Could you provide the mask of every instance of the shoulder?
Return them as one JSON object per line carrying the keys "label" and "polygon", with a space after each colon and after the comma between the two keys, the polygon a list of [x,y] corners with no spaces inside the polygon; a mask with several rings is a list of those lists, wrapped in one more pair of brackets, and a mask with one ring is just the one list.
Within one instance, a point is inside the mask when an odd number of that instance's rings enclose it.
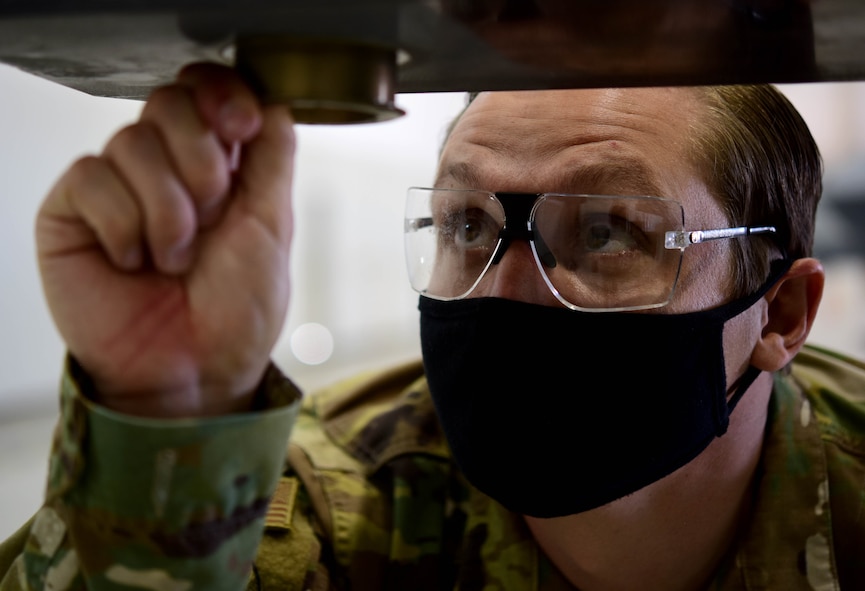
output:
{"label": "shoulder", "polygon": [[292,436],[292,442],[302,448],[317,467],[356,471],[369,475],[398,456],[416,453],[447,459],[449,452],[436,416],[424,375],[422,364],[420,360],[360,374],[313,393],[305,398],[299,419]]}
{"label": "shoulder", "polygon": [[[833,546],[831,552],[842,589],[865,589],[865,564],[862,560],[862,549],[865,545],[865,514],[862,509],[865,498],[862,483],[865,472],[865,363],[819,347],[807,347],[796,357],[790,376],[801,389],[803,400],[800,420],[804,423],[811,417],[816,425],[822,445],[822,460],[825,464],[826,479],[819,489],[822,493],[814,510],[819,515],[828,504],[828,513],[831,517]],[[810,469],[817,469],[814,461]]]}
{"label": "shoulder", "polygon": [[839,443],[865,453],[865,363],[831,350],[811,345],[805,347],[795,359],[791,369],[791,376],[802,390],[820,427],[824,439],[832,439]]}
{"label": "shoulder", "polygon": [[[446,491],[453,474],[448,451],[424,378],[422,362],[418,361],[356,376],[306,396],[290,440],[287,475],[301,482],[303,504],[336,565],[330,573],[341,572],[355,583],[368,588],[379,588],[378,580],[401,558],[437,555],[441,544],[432,543],[421,524],[447,512]],[[358,555],[363,555],[363,573],[356,570]],[[411,494],[406,496],[406,484],[411,486]]]}

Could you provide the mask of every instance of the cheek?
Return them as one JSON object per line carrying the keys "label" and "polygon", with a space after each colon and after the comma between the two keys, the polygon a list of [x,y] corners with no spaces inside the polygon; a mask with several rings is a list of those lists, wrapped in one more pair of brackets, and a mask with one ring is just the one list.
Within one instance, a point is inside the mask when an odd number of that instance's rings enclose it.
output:
{"label": "cheek", "polygon": [[743,373],[750,363],[753,352],[762,331],[762,318],[765,305],[765,299],[759,302],[738,316],[730,320],[725,324],[723,338],[725,361],[725,366],[728,386]]}
{"label": "cheek", "polygon": [[732,256],[728,246],[717,241],[691,246],[685,254],[676,291],[669,310],[672,313],[683,313],[713,308],[729,301],[733,288],[733,282],[731,269]]}

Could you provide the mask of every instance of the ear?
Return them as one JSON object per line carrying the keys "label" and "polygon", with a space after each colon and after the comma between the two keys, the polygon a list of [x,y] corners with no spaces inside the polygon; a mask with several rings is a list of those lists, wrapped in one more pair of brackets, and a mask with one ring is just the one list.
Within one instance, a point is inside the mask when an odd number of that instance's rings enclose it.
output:
{"label": "ear", "polygon": [[752,353],[751,364],[762,370],[772,372],[783,368],[793,359],[805,342],[813,323],[822,295],[824,283],[824,272],[821,262],[812,258],[803,258],[795,261],[788,272],[769,290],[765,297],[767,305],[764,312],[762,333]]}

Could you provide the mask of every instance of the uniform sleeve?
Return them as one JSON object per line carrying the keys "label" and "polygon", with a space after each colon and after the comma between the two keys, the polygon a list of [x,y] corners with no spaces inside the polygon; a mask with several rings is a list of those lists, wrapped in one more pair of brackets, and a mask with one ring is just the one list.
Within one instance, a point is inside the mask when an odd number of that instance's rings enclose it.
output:
{"label": "uniform sleeve", "polygon": [[158,591],[237,590],[245,588],[262,534],[267,506],[284,467],[286,445],[300,405],[300,391],[271,364],[258,390],[255,411],[204,420],[197,419],[159,420],[122,415],[95,404],[86,397],[87,379],[71,359],[61,384],[61,417],[56,429],[50,461],[45,504],[29,523],[0,547],[0,591],[48,589],[52,591],[138,589]]}

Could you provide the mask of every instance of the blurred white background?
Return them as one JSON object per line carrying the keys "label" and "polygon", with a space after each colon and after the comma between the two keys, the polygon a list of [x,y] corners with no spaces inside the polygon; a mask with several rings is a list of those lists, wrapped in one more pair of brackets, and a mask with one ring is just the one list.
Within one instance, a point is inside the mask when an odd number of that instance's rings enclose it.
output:
{"label": "blurred white background", "polygon": [[[418,356],[416,294],[407,286],[402,255],[402,204],[407,186],[431,184],[439,146],[447,124],[465,103],[463,93],[399,95],[396,101],[409,115],[391,122],[347,127],[298,127],[299,145],[295,191],[297,227],[293,264],[293,300],[274,359],[306,390],[363,368]],[[112,133],[137,117],[141,103],[91,97],[0,64],[0,310],[0,540],[8,536],[34,512],[40,504],[51,430],[56,416],[56,387],[64,352],[42,298],[35,259],[33,224],[40,200],[63,170],[78,156],[98,151]],[[827,172],[827,196],[818,231],[818,254],[824,257],[829,277],[824,304],[811,340],[865,358],[865,270],[862,263],[865,192],[865,123],[865,83],[782,86],[810,124],[824,155]]]}

